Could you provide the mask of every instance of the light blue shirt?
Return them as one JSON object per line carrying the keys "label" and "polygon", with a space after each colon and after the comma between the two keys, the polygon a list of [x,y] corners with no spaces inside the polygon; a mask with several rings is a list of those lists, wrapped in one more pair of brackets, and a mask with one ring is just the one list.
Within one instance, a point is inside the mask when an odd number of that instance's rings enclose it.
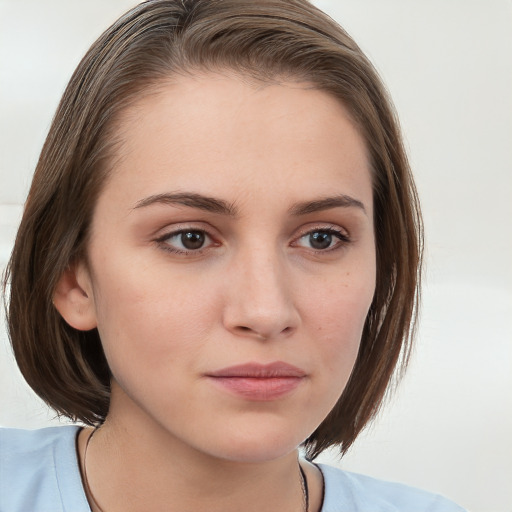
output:
{"label": "light blue shirt", "polygon": [[[14,429],[0,429],[0,512],[91,512],[82,483],[76,449],[76,438],[79,426],[63,426],[30,431]],[[399,484],[387,482],[351,473],[330,466],[319,464],[325,483],[324,503],[321,512],[463,512],[462,508],[440,496]]]}

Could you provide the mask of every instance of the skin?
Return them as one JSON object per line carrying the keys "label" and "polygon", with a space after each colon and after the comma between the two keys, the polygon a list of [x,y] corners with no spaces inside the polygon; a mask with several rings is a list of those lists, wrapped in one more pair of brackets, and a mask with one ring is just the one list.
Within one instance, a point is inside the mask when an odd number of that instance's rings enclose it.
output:
{"label": "skin", "polygon": [[[302,83],[257,84],[225,73],[178,77],[125,112],[119,128],[122,141],[112,173],[97,201],[92,225],[87,265],[82,261],[61,277],[54,303],[68,323],[78,329],[98,328],[113,376],[111,407],[106,421],[91,442],[87,457],[87,475],[93,494],[103,510],[301,511],[302,496],[297,465],[297,448],[329,413],[344,389],[356,358],[364,322],[375,289],[375,249],[370,168],[364,143],[343,105],[331,96]],[[305,375],[294,390],[274,400],[253,400],[230,392],[207,376],[216,370],[247,362],[269,363],[280,360],[302,369]],[[153,201],[155,196],[168,193],[199,194],[221,200],[233,210],[230,214],[205,210],[195,205]],[[322,477],[315,467],[303,461],[311,493],[311,511],[320,509]],[[205,239],[200,249],[184,250],[181,231]],[[342,195],[352,199],[345,205],[324,204],[319,211],[317,201]],[[83,430],[78,441],[82,464],[85,441],[90,432]],[[306,202],[317,206],[299,211]],[[319,236],[320,246],[310,237]]]}

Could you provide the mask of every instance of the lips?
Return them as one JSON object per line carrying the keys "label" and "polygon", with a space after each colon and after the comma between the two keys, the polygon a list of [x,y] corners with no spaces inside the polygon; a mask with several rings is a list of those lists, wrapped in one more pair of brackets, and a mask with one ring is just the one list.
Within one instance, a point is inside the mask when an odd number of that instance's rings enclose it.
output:
{"label": "lips", "polygon": [[298,387],[306,376],[305,371],[293,365],[279,361],[268,364],[250,363],[228,367],[206,374],[209,379],[223,390],[245,399],[257,401],[268,401],[275,400],[289,394]]}

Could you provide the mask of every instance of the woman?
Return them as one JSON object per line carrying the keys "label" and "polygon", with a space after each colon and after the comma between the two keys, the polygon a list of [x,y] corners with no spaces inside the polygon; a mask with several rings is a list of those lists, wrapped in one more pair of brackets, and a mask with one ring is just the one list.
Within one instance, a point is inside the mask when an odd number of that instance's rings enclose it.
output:
{"label": "woman", "polygon": [[[29,385],[59,413],[89,426],[2,432],[2,510],[136,511],[140,510],[217,511],[461,510],[439,496],[312,463],[317,455],[332,445],[345,452],[376,413],[394,372],[405,367],[414,329],[421,257],[421,221],[415,190],[391,105],[372,66],[349,36],[331,20],[304,0],[242,1],[155,1],[136,6],[105,32],[84,57],[66,89],[38,163],[6,277],[10,284],[8,327],[17,362]],[[307,458],[297,457],[302,444]]]}

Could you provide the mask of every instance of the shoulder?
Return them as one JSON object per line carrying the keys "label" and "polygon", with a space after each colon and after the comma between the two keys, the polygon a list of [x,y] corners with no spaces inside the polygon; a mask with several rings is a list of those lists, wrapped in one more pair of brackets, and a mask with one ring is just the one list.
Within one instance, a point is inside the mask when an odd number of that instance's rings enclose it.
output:
{"label": "shoulder", "polygon": [[464,512],[463,508],[439,495],[431,493],[402,484],[389,482],[362,475],[349,472],[323,464],[318,464],[324,476],[325,489],[324,505],[321,512],[340,512],[344,510],[350,510],[354,512],[365,512],[370,510],[374,512]]}
{"label": "shoulder", "polygon": [[73,426],[64,427],[53,427],[36,430],[0,429],[0,512],[8,512],[33,510],[39,512],[50,511],[54,512],[71,510],[70,505],[77,511],[89,511],[87,504],[83,491],[76,453],[76,435],[79,427]]}
{"label": "shoulder", "polygon": [[34,430],[29,430],[10,428],[0,428],[0,448],[3,455],[12,451],[30,452],[35,450],[44,449],[57,444],[66,438],[75,438],[79,427],[73,426],[64,426],[62,427],[51,427]]}

